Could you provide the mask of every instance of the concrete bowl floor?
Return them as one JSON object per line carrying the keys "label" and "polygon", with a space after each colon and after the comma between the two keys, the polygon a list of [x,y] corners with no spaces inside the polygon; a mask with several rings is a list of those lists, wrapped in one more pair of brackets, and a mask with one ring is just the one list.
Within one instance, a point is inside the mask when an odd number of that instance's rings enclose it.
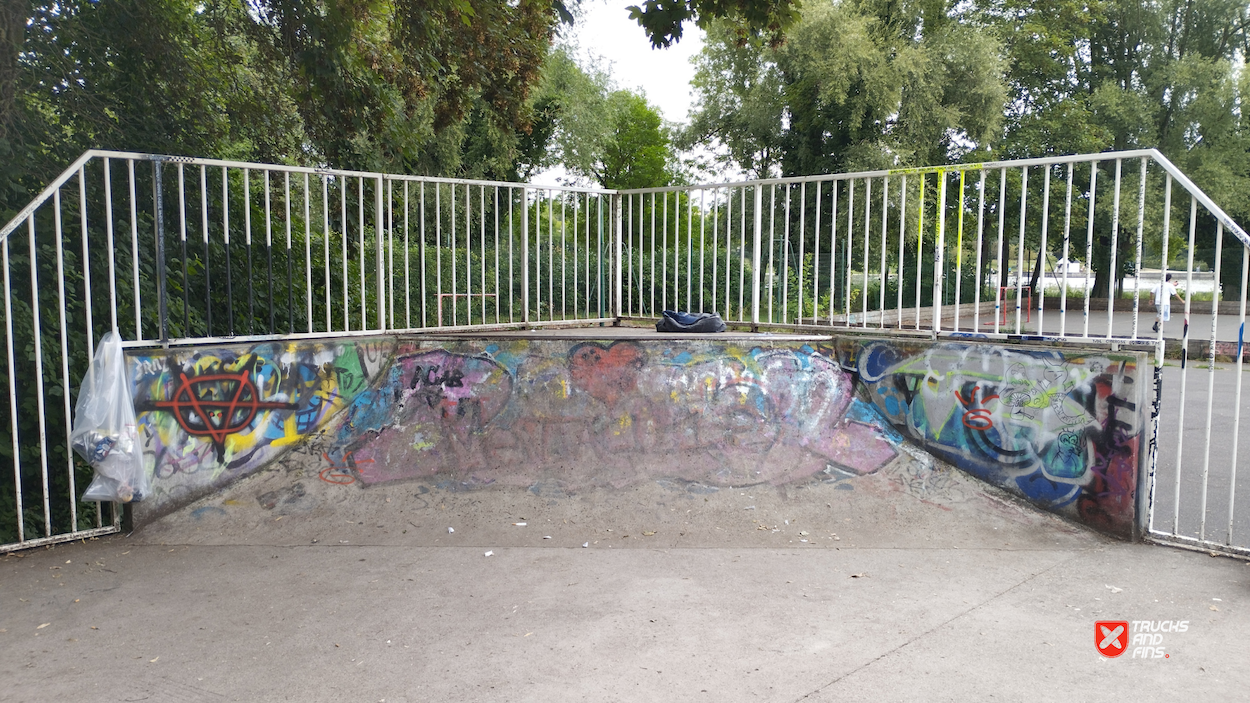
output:
{"label": "concrete bowl floor", "polygon": [[[134,533],[0,557],[0,701],[566,701],[1115,700],[1240,700],[1250,684],[1250,568],[1240,561],[1156,546],[1116,542],[1035,510],[957,472],[939,467],[919,482],[900,461],[877,475],[823,480],[795,486],[720,487],[662,482],[570,493],[557,484],[476,490],[438,480],[365,489],[335,486],[285,470],[262,473]],[[1188,620],[1187,632],[1162,634],[1165,659],[1103,658],[1092,642],[1097,620]]]}

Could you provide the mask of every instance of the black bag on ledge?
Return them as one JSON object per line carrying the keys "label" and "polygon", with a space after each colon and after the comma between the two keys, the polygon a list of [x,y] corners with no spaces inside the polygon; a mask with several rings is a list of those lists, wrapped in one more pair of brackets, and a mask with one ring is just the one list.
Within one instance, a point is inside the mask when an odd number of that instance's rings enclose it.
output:
{"label": "black bag on ledge", "polygon": [[665,310],[662,317],[656,324],[657,332],[704,333],[717,333],[726,331],[726,324],[718,314],[712,313],[693,313]]}

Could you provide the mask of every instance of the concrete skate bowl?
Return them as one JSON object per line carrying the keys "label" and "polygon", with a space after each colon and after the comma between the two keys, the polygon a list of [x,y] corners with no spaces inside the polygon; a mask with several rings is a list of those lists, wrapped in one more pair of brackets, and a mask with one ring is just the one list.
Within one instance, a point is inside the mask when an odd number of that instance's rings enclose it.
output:
{"label": "concrete skate bowl", "polygon": [[956,541],[993,530],[1019,543],[1083,531],[1074,522],[1117,537],[1135,536],[1147,361],[1135,354],[1081,353],[964,341],[933,343],[847,337],[731,334],[697,338],[663,337],[604,329],[566,334],[367,338],[134,352],[130,355],[138,419],[154,490],[132,513],[141,539],[227,543],[444,543],[502,545],[535,542],[557,546],[707,543],[734,529],[739,543],[827,546],[929,540],[937,533]]}

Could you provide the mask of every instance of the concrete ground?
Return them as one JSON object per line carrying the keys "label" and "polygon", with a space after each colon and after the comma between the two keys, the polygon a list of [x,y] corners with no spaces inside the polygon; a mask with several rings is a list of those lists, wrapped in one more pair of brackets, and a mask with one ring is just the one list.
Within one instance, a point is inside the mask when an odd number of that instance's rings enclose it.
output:
{"label": "concrete ground", "polygon": [[[330,485],[292,469],[261,474],[136,533],[5,556],[0,565],[0,701],[554,701],[1123,700],[1234,700],[1250,688],[1250,564],[1194,552],[1110,540],[1028,507],[951,469],[899,462],[874,476],[833,476],[799,486],[722,488],[665,482],[571,494],[554,485],[473,490],[451,483],[424,482],[363,489]],[[1096,620],[1188,621],[1186,632],[1161,634],[1165,659],[1103,658],[1094,647]]]}

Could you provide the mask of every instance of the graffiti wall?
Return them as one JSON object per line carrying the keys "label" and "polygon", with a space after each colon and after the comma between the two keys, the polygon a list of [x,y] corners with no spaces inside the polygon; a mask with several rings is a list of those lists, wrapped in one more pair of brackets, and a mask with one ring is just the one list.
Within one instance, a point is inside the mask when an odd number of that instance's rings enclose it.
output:
{"label": "graffiti wall", "polygon": [[845,350],[857,369],[864,395],[906,436],[974,475],[1015,492],[1040,505],[1110,533],[1125,536],[1131,535],[1145,415],[1146,365],[1134,355],[1083,355],[1023,350],[984,343],[922,345],[879,341],[846,345]]}
{"label": "graffiti wall", "polygon": [[917,445],[993,484],[1108,533],[1131,535],[1146,403],[1145,362],[1130,354],[1080,355],[971,342],[939,344],[846,340],[815,348],[798,342],[748,343],[715,340],[585,341],[501,338],[469,340],[381,340],[287,343],[140,354],[131,357],[138,420],[154,491],[141,510],[156,517],[265,467],[296,470],[337,490],[354,491],[397,482],[432,479],[459,487],[558,485],[565,490],[625,486],[661,478],[715,486],[779,485],[812,479],[874,474]]}
{"label": "graffiti wall", "polygon": [[499,485],[529,486],[538,481],[554,481],[567,488],[627,485],[639,481],[666,478],[720,485],[776,484],[805,479],[834,467],[861,474],[874,472],[895,458],[897,447],[887,438],[880,415],[854,397],[851,378],[833,359],[802,345],[761,347],[710,342],[585,342],[518,340],[493,344],[430,343],[401,351],[377,387],[359,395],[345,412],[328,456],[334,467],[322,480],[366,486],[443,475],[470,486]]}
{"label": "graffiti wall", "polygon": [[137,420],[147,468],[152,474],[153,493],[142,508],[148,514],[175,507],[255,471],[320,430],[373,383],[379,371],[389,364],[393,340],[334,343],[278,343],[241,347],[168,351],[131,355],[130,361]]}

